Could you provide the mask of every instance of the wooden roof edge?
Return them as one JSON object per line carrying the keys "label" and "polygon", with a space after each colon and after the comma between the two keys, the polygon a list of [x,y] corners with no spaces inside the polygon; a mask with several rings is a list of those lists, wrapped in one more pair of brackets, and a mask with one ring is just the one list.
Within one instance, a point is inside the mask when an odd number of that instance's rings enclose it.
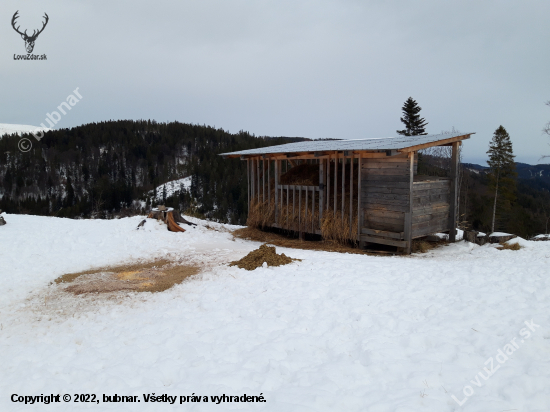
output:
{"label": "wooden roof edge", "polygon": [[398,149],[398,151],[403,153],[415,151],[431,147],[447,145],[447,144],[461,141],[467,139],[469,139],[471,135],[476,133],[469,133],[462,135],[453,137],[448,139],[444,139],[432,142],[422,144],[408,147],[402,149]]}

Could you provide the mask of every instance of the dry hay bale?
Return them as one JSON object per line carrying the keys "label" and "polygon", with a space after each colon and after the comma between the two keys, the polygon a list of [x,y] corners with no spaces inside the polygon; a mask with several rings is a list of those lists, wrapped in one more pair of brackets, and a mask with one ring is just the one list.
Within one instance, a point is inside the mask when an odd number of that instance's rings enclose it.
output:
{"label": "dry hay bale", "polygon": [[319,186],[319,164],[310,164],[304,163],[291,168],[290,170],[280,176],[280,180],[281,184],[286,185],[310,185]]}
{"label": "dry hay bale", "polygon": [[229,266],[237,266],[242,269],[253,270],[262,266],[264,262],[269,266],[279,266],[288,264],[294,261],[302,261],[299,259],[295,259],[288,257],[283,253],[279,255],[276,252],[276,248],[273,246],[268,246],[264,244],[257,249],[251,252],[240,260],[231,262]]}

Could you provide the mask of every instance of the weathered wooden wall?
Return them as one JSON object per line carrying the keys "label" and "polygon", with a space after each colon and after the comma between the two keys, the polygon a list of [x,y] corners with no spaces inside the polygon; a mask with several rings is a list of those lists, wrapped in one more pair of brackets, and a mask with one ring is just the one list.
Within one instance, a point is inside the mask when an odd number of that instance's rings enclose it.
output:
{"label": "weathered wooden wall", "polygon": [[449,230],[449,217],[451,198],[451,179],[441,179],[437,180],[430,180],[415,182],[413,184],[413,194],[412,237],[415,238],[438,232]]}
{"label": "weathered wooden wall", "polygon": [[410,166],[407,154],[382,158],[367,158],[362,160],[361,181],[362,194],[361,199],[363,214],[363,228],[393,232],[404,232],[405,213],[409,211],[410,199]]}

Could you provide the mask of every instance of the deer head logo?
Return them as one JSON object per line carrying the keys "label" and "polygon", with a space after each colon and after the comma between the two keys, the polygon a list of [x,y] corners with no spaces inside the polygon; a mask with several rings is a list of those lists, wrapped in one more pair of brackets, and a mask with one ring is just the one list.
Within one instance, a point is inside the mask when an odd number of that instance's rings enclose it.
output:
{"label": "deer head logo", "polygon": [[39,30],[34,30],[31,36],[27,35],[27,30],[24,32],[19,31],[19,26],[15,28],[16,20],[18,17],[18,11],[12,16],[12,26],[17,33],[21,35],[21,36],[25,42],[25,46],[28,54],[33,52],[35,42],[39,34],[43,31],[47,24],[49,20],[48,14],[44,13],[45,22],[43,22],[43,27]]}

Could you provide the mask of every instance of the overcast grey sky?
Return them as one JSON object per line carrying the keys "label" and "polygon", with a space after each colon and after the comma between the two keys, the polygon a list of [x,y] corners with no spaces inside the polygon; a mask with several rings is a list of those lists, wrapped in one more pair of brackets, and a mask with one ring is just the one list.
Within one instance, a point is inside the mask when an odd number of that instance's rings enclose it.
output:
{"label": "overcast grey sky", "polygon": [[[462,1],[428,0],[421,1],[281,0],[119,1],[115,0],[73,1],[21,1],[3,0],[0,12],[0,123],[39,125],[77,86],[83,98],[55,127],[59,128],[112,119],[150,119],[212,125],[235,133],[242,129],[258,135],[353,139],[396,135],[403,102],[410,96],[419,101],[429,134],[454,129],[478,133],[465,143],[465,161],[484,163],[488,144],[495,129],[502,124],[510,133],[518,161],[536,164],[542,154],[550,154],[550,138],[543,136],[541,130],[550,119],[550,108],[543,103],[550,99],[550,1],[528,1]],[[44,11],[51,19],[37,40],[33,54],[47,54],[47,61],[14,61],[13,54],[26,54],[23,41],[9,23],[18,9],[21,29],[39,28]]]}

